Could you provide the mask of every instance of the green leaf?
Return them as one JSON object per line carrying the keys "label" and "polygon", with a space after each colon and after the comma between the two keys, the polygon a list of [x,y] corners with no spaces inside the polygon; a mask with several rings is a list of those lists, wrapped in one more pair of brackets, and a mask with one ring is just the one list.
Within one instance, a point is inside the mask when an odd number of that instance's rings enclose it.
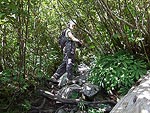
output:
{"label": "green leaf", "polygon": [[90,48],[93,49],[96,47],[93,45],[91,45]]}
{"label": "green leaf", "polygon": [[4,19],[5,13],[1,13],[0,11],[0,19]]}

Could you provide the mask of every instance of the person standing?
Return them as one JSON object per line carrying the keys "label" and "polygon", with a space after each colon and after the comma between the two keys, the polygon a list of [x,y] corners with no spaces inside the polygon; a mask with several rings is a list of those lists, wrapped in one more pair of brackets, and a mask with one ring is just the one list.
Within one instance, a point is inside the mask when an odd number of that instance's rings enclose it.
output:
{"label": "person standing", "polygon": [[70,20],[68,24],[66,29],[65,30],[65,36],[67,39],[67,40],[64,47],[61,49],[63,49],[63,53],[64,57],[62,62],[61,64],[56,71],[52,77],[51,76],[51,81],[53,82],[57,82],[57,81],[66,71],[67,75],[67,79],[69,79],[66,81],[72,81],[73,77],[73,67],[75,60],[75,54],[76,44],[74,43],[79,43],[77,44],[82,45],[82,42],[73,35],[73,32],[72,32],[76,25],[76,21],[74,20]]}

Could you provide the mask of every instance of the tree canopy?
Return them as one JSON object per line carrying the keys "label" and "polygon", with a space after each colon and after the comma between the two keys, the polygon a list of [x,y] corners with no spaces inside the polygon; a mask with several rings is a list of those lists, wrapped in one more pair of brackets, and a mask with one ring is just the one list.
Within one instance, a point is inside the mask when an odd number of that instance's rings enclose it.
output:
{"label": "tree canopy", "polygon": [[149,63],[150,54],[150,4],[149,0],[0,0],[0,68],[0,80],[1,84],[0,89],[4,92],[0,92],[0,96],[1,95],[9,98],[0,100],[2,101],[7,99],[6,104],[10,102],[10,95],[13,95],[21,91],[23,95],[28,90],[29,86],[33,86],[35,88],[38,83],[37,80],[41,81],[41,78],[49,78],[53,74],[61,60],[62,56],[61,51],[58,45],[58,38],[61,32],[66,26],[69,20],[73,19],[77,20],[76,37],[84,41],[84,47],[80,48],[80,50],[77,50],[77,58],[76,58],[78,62],[84,62],[90,64],[94,57],[104,55],[113,54],[120,51],[126,51],[131,54],[136,58],[139,58]]}

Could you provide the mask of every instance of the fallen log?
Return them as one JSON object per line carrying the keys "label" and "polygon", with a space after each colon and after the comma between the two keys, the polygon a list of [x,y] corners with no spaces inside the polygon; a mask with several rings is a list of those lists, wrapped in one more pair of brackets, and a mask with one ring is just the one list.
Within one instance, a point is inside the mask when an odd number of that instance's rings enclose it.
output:
{"label": "fallen log", "polygon": [[115,106],[111,111],[110,113],[150,113],[150,72],[149,72],[144,76],[137,82],[135,86],[132,87],[129,91]]}
{"label": "fallen log", "polygon": [[52,94],[52,93],[48,91],[40,90],[40,92],[39,90],[40,94],[46,98],[57,101],[61,103],[68,104],[78,104],[82,102],[84,105],[88,105],[89,106],[95,104],[95,105],[102,104],[108,104],[112,106],[113,106],[117,103],[116,102],[109,100],[97,101],[93,101],[91,102],[79,99],[73,99],[61,98],[60,96]]}

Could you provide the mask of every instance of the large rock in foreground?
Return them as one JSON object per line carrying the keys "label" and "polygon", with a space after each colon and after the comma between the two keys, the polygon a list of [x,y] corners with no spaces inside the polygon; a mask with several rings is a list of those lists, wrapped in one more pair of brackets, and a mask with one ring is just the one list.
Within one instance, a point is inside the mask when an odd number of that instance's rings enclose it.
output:
{"label": "large rock in foreground", "polygon": [[132,87],[129,91],[116,105],[111,111],[110,113],[150,113],[150,72],[148,72],[147,75],[146,75],[138,81],[136,85]]}

